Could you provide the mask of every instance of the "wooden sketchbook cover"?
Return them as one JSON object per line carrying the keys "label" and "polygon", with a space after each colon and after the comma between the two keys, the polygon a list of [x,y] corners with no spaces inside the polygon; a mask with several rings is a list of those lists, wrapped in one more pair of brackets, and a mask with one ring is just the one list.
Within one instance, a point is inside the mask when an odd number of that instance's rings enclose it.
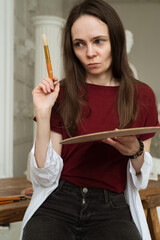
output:
{"label": "wooden sketchbook cover", "polygon": [[141,127],[139,128],[132,128],[116,130],[100,132],[83,135],[78,136],[65,139],[60,142],[62,144],[70,144],[86,142],[92,141],[101,140],[108,138],[112,138],[116,137],[125,136],[137,135],[151,133],[155,133],[159,131],[160,133],[160,127]]}

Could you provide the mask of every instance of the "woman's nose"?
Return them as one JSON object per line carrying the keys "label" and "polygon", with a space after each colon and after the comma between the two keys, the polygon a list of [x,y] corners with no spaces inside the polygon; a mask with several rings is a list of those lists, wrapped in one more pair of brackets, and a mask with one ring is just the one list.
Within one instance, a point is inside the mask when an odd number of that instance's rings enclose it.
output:
{"label": "woman's nose", "polygon": [[87,53],[86,51],[87,57],[92,57],[96,56],[96,51],[93,45],[88,45],[87,48]]}

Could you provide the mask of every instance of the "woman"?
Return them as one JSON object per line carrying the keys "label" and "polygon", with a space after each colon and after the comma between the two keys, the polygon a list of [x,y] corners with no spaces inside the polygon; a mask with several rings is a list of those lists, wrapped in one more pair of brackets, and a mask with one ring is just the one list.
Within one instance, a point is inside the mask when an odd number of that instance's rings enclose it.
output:
{"label": "woman", "polygon": [[[157,112],[154,95],[150,87],[136,80],[129,66],[127,58],[124,29],[118,16],[111,6],[101,0],[86,0],[71,9],[64,31],[64,57],[65,77],[61,89],[58,83],[54,88],[52,80],[46,77],[42,81],[33,91],[33,99],[36,113],[37,129],[35,144],[31,152],[31,175],[34,191],[32,199],[23,222],[24,229],[22,240],[34,239],[41,240],[50,239],[59,240],[63,239],[104,240],[140,240],[151,240],[138,192],[139,189],[146,187],[152,165],[152,160],[149,153],[151,140],[154,134],[148,134],[136,136],[118,137],[114,139],[105,139],[101,141],[67,145],[61,145],[60,141],[71,136],[76,136],[84,134],[130,127],[157,126],[158,122]],[[152,115],[149,114],[152,108]]]}

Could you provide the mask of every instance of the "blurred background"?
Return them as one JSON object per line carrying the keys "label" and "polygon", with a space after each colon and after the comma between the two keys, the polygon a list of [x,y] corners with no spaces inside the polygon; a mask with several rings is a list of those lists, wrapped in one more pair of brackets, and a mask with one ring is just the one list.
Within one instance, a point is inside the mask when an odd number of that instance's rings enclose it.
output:
{"label": "blurred background", "polygon": [[[0,20],[1,32],[0,45],[1,49],[0,58],[0,70],[1,74],[0,81],[1,96],[0,97],[1,106],[0,129],[0,178],[15,176],[16,177],[26,174],[28,155],[33,143],[34,135],[34,124],[33,119],[34,115],[34,111],[32,103],[32,90],[37,83],[40,82],[44,75],[47,75],[45,67],[45,60],[43,50],[43,44],[41,34],[46,33],[49,45],[50,52],[54,75],[60,78],[63,76],[63,71],[61,49],[61,32],[70,9],[79,0],[0,0],[1,5],[0,12]],[[126,30],[128,45],[128,57],[131,65],[138,79],[148,84],[154,90],[157,100],[157,106],[160,114],[160,85],[159,81],[160,69],[160,62],[159,58],[160,54],[160,30],[159,26],[160,20],[160,0],[108,0],[107,2],[112,5],[119,15]],[[0,239],[7,240],[13,240],[18,239],[20,223],[15,223],[8,229],[0,228]],[[160,163],[160,134],[157,134],[153,139],[151,147],[151,153],[155,160],[155,170]]]}

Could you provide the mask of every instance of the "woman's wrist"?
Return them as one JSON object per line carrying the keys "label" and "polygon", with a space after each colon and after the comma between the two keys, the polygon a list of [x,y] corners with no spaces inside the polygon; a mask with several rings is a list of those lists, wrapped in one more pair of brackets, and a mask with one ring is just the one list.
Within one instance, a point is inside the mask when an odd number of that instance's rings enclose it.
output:
{"label": "woman's wrist", "polygon": [[44,109],[35,108],[36,118],[37,120],[44,119],[48,119],[49,118],[50,119],[51,112],[51,108],[42,108]]}
{"label": "woman's wrist", "polygon": [[138,152],[135,154],[128,157],[131,159],[135,159],[141,156],[144,152],[144,146],[143,141],[139,138],[137,138],[138,141],[140,146]]}

